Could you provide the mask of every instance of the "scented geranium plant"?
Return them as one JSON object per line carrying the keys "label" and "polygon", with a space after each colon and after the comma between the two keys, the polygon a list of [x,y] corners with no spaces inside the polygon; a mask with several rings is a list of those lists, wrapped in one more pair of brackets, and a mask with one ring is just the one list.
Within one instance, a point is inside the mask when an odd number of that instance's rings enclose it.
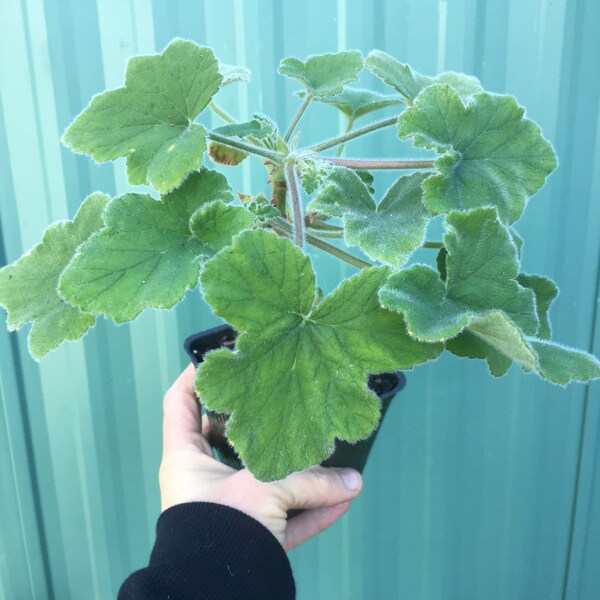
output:
{"label": "scented geranium plant", "polygon": [[[219,64],[211,49],[176,39],[159,55],[133,57],[128,63],[124,87],[97,95],[65,131],[64,144],[101,162],[126,158],[129,183],[154,186],[156,193],[128,193],[113,199],[100,192],[86,198],[72,221],[51,224],[39,245],[0,272],[0,304],[6,308],[11,331],[32,322],[28,349],[37,360],[63,342],[84,336],[99,315],[121,324],[134,319],[147,307],[169,309],[197,286],[214,312],[237,330],[236,348],[211,351],[199,369],[196,386],[205,406],[228,415],[227,437],[251,472],[261,480],[274,480],[322,461],[331,453],[336,438],[353,442],[368,437],[379,421],[379,399],[366,385],[368,374],[406,369],[436,359],[443,351],[486,361],[491,376],[502,376],[512,363],[553,383],[585,382],[600,376],[600,362],[590,354],[552,342],[548,311],[559,290],[545,277],[520,272],[521,240],[514,228],[529,201],[557,165],[553,148],[512,96],[485,92],[477,79],[456,72],[427,77],[379,50],[364,57],[357,51],[282,60],[278,73],[300,83],[297,114],[287,129],[280,129],[274,119],[258,113],[248,122],[237,123],[215,103],[223,86],[249,79],[247,69]],[[340,158],[342,148],[348,142],[380,129],[431,153],[427,160]],[[315,102],[332,106],[348,118],[345,135],[304,147],[295,127]],[[324,298],[305,248],[310,244],[356,267],[356,272]],[[223,174],[206,166],[211,161],[234,166],[251,157],[264,163],[266,186],[257,196],[244,189],[236,195]],[[374,197],[373,172],[384,169],[400,174],[382,198]],[[387,95],[356,87],[360,71],[367,70],[390,87]],[[445,231],[440,240],[427,240],[428,222],[441,215]],[[221,116],[225,125],[209,130],[197,120],[207,110]],[[359,127],[357,123],[386,107],[395,116]],[[406,264],[418,248],[431,249],[429,264]]]}

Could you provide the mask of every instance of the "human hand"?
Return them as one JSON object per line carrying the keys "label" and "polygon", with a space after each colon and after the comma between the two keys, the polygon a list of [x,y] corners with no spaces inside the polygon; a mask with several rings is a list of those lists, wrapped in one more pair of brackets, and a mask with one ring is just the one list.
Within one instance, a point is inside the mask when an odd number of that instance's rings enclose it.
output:
{"label": "human hand", "polygon": [[[287,551],[295,547],[329,527],[347,511],[351,500],[360,493],[363,478],[354,469],[336,469],[321,467],[313,467],[303,472],[295,473],[280,481],[268,483],[258,482],[247,469],[237,471],[217,461],[214,457],[210,441],[210,429],[207,416],[201,417],[198,401],[193,390],[195,367],[191,364],[179,377],[164,396],[163,455],[159,473],[162,511],[184,502],[202,501],[227,505],[243,512],[257,520],[271,531]],[[304,511],[288,520],[286,512],[290,509],[304,509]]]}

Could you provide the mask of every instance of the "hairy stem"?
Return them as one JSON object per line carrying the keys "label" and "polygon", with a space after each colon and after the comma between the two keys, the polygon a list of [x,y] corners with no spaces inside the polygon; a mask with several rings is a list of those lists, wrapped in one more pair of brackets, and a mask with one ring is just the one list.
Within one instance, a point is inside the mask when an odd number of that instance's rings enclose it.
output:
{"label": "hairy stem", "polygon": [[284,218],[287,216],[286,202],[287,190],[287,186],[285,180],[281,180],[272,178],[269,182],[272,191],[271,198],[271,204],[276,207]]}
{"label": "hairy stem", "polygon": [[294,161],[290,161],[285,164],[285,174],[288,191],[289,189],[292,206],[294,241],[297,246],[302,250],[304,243],[304,218],[299,190]]}
{"label": "hairy stem", "polygon": [[322,240],[307,234],[306,239],[308,243],[335,256],[351,265],[361,269],[371,267],[370,263],[363,261],[344,251]]}
{"label": "hairy stem", "polygon": [[[369,263],[361,260],[346,252],[330,244],[311,235],[307,235],[306,240],[309,244],[333,255],[347,263],[360,269],[374,266]],[[268,225],[290,237],[293,233],[290,224],[285,220],[280,217],[277,217]]]}
{"label": "hairy stem", "polygon": [[252,145],[209,131],[206,135],[209,139],[222,144],[228,146],[244,151],[248,153],[258,155],[267,158],[276,163],[281,163],[283,158],[281,153],[272,151]]}
{"label": "hairy stem", "polygon": [[328,230],[316,229],[309,227],[308,226],[305,230],[307,234],[311,233],[319,237],[324,238],[328,238],[341,239],[343,236],[343,231],[332,231]]}
{"label": "hairy stem", "polygon": [[308,92],[303,102],[285,134],[283,140],[287,143],[291,136],[298,122],[302,116],[309,104],[313,97],[313,95]]}
{"label": "hairy stem", "polygon": [[317,219],[312,220],[307,220],[307,226],[314,229],[327,231],[334,232],[342,232],[343,228],[338,226],[327,223]]}
{"label": "hairy stem", "polygon": [[[351,131],[353,127],[354,121],[352,118],[348,118],[345,134],[347,134]],[[344,149],[346,143],[342,143],[338,148],[336,152],[336,157],[340,157]]]}
{"label": "hairy stem", "polygon": [[414,169],[430,169],[435,167],[435,160],[381,160],[347,159],[323,157],[320,159],[334,165],[346,167],[351,169],[372,170],[391,170]]}
{"label": "hairy stem", "polygon": [[423,248],[434,249],[440,249],[444,246],[443,242],[424,242],[422,246]]}
{"label": "hairy stem", "polygon": [[213,100],[209,104],[209,109],[211,110],[224,121],[229,124],[233,124],[237,121],[232,117],[224,110],[217,105]]}
{"label": "hairy stem", "polygon": [[381,121],[377,122],[365,127],[353,131],[309,148],[310,151],[319,152],[334,147],[356,138],[367,134],[382,128],[395,124],[399,117],[394,117]]}

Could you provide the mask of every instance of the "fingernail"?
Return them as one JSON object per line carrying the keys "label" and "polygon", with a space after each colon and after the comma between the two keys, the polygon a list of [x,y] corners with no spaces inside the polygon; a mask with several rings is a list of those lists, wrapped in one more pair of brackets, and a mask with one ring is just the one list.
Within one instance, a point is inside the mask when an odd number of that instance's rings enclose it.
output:
{"label": "fingernail", "polygon": [[340,469],[340,475],[343,481],[346,488],[350,491],[356,491],[360,486],[361,481],[361,477],[358,472],[352,469]]}

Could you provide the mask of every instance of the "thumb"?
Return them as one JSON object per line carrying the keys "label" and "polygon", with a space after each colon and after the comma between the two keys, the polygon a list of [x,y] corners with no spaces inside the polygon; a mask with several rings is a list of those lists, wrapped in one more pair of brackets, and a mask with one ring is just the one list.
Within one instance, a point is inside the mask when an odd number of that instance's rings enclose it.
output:
{"label": "thumb", "polygon": [[172,385],[165,395],[163,405],[164,409],[163,424],[163,457],[174,451],[192,449],[212,457],[212,450],[207,440],[202,434],[202,418],[198,400],[194,392],[193,384],[196,374],[195,367],[190,364]]}
{"label": "thumb", "polygon": [[295,508],[304,509],[309,509],[334,506],[356,497],[362,488],[362,478],[359,472],[349,468],[337,469],[317,466],[304,471],[292,474],[277,484],[283,492],[287,509]]}

